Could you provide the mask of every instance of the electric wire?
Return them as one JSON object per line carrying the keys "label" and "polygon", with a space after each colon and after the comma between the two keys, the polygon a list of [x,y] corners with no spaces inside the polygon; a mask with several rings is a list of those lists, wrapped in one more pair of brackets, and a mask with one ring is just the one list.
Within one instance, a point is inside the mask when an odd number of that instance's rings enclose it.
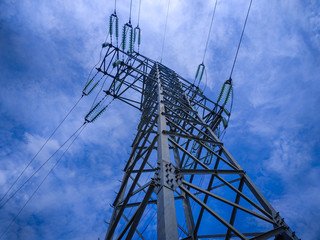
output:
{"label": "electric wire", "polygon": [[167,26],[168,18],[170,4],[170,0],[168,0],[167,10],[166,17],[165,27],[164,32],[162,46],[160,61],[160,63],[162,63],[162,59],[163,55],[164,47],[166,35]]}
{"label": "electric wire", "polygon": [[[234,98],[233,94],[234,90],[232,90],[231,95],[230,109],[229,111],[230,115],[231,115],[233,107],[233,98]],[[221,134],[219,139],[222,140],[224,137],[226,133],[226,127]],[[228,122],[230,121],[230,117],[229,115]]]}
{"label": "electric wire", "polygon": [[[114,11],[114,15],[117,15],[116,11],[117,7],[117,1],[115,0],[115,6]],[[115,46],[119,47],[119,43],[118,38],[117,36],[116,39],[117,45]],[[115,19],[115,21],[116,21],[116,20]],[[113,23],[112,22],[112,24],[113,24]],[[109,31],[109,33],[110,33],[110,32]],[[111,40],[112,40],[112,39],[111,38]]]}
{"label": "electric wire", "polygon": [[[247,22],[251,8],[252,4],[252,0],[250,0],[250,3],[247,12],[245,20],[241,34],[237,48],[237,49],[234,60],[232,66],[229,78],[232,86],[232,76],[237,59],[239,51],[242,41],[243,37]],[[231,97],[230,109],[229,112],[231,116],[233,105],[234,95],[233,91],[235,90],[233,89],[232,88]],[[226,129],[224,129],[220,136],[221,141],[224,137],[226,132]],[[230,117],[229,116],[228,123],[230,119]]]}
{"label": "electric wire", "polygon": [[[144,218],[147,216],[151,209],[150,207],[147,212],[143,215],[140,221],[143,222]],[[150,172],[147,177],[146,180],[143,185],[147,183],[148,179],[152,178],[151,177],[152,172]],[[141,235],[143,233],[142,231]]]}
{"label": "electric wire", "polygon": [[[13,219],[4,232],[0,235],[0,240],[6,232],[7,232],[11,225],[16,219],[38,190],[66,153],[84,129],[86,127],[85,122],[81,127],[76,130],[77,131],[70,136],[46,161],[25,181],[0,207],[1,208],[6,205],[6,204],[35,174],[56,154],[71,138],[75,136],[75,137],[70,144],[44,178],[23,206],[18,213]],[[83,96],[80,97],[80,98],[56,128],[49,137],[36,154],[27,165],[7,191],[4,195],[0,200],[0,202],[5,198],[12,188],[21,177],[33,161],[37,156],[52,137],[58,129],[81,100]],[[250,11],[252,3],[252,0],[251,0],[249,6],[244,25],[242,31],[233,64],[231,69],[230,78],[231,79],[240,48],[244,33]],[[212,17],[209,30],[208,36],[205,47],[202,63],[204,62],[207,50],[211,32],[212,28],[213,21],[216,9],[217,1],[216,0]],[[162,63],[163,52],[164,48],[168,18],[170,2],[170,0],[168,0],[168,4],[167,11],[165,27],[162,45],[161,55],[160,62]],[[101,48],[99,62],[93,67],[89,74],[88,81],[93,70],[99,63],[101,60],[102,50]],[[131,0],[130,5],[130,12],[129,23],[131,23],[132,0]],[[139,25],[141,0],[140,1],[139,7],[138,22],[138,27]],[[231,111],[233,104],[233,94],[232,92],[231,101]],[[95,102],[98,96],[101,91],[101,88],[94,101]],[[113,99],[106,105],[109,106],[114,99]],[[105,82],[107,78],[103,82],[102,89]],[[115,1],[115,12],[116,10],[116,0]],[[200,184],[202,184],[202,179],[200,179]],[[109,32],[106,39],[106,41],[109,36]],[[146,227],[150,224],[150,220]],[[96,73],[94,77],[98,74]],[[145,228],[143,232],[147,229]]]}
{"label": "electric wire", "polygon": [[129,22],[131,25],[131,20],[132,6],[132,0],[130,2],[130,11],[129,18]]}
{"label": "electric wire", "polygon": [[242,31],[240,39],[238,45],[237,49],[233,63],[231,70],[230,76],[229,79],[231,79],[235,65],[237,58],[238,54],[241,44],[243,36],[247,22],[250,11],[251,10],[252,0],[250,0],[250,2],[247,13],[244,25]]}
{"label": "electric wire", "polygon": [[205,74],[205,85],[203,90],[201,91],[204,93],[207,87],[208,76],[207,75],[207,70],[206,69],[204,70]]}
{"label": "electric wire", "polygon": [[[95,69],[100,62],[102,58],[102,54],[103,48],[101,48],[99,56],[99,61],[94,65],[90,71],[85,85],[88,83],[93,70]],[[106,37],[104,42],[106,42],[109,37],[110,33],[108,31],[107,37]],[[98,73],[98,70],[95,75],[92,77],[95,78]]]}
{"label": "electric wire", "polygon": [[[202,95],[204,93],[207,87],[208,78],[207,75],[207,71],[205,67],[204,69],[205,76],[205,80],[204,89],[202,91]],[[199,88],[201,80],[200,79],[197,85],[197,88]],[[195,79],[194,81],[193,85],[195,83]]]}
{"label": "electric wire", "polygon": [[133,33],[134,35],[133,40],[134,38],[133,42],[135,43],[137,39],[138,47],[137,51],[139,54],[140,50],[141,36],[141,30],[139,26],[140,22],[141,8],[141,0],[139,0],[138,13],[138,17],[137,26],[133,29],[134,33]]}
{"label": "electric wire", "polygon": [[[140,221],[141,222],[143,222],[143,220],[147,215],[150,211],[151,209],[150,207],[148,210],[143,216]],[[133,208],[134,207],[131,207],[128,214],[127,215],[129,218],[132,212]],[[134,202],[137,202],[139,198],[139,194],[137,194],[136,196],[135,194],[135,198]],[[149,173],[146,179],[150,179],[152,173]],[[122,228],[124,228],[126,224],[127,223],[123,223]],[[144,231],[140,234],[142,235]]]}
{"label": "electric wire", "polygon": [[155,215],[157,212],[155,209],[154,212],[152,216],[147,224],[141,233],[141,235],[142,235],[150,224],[153,219],[154,219]]}
{"label": "electric wire", "polygon": [[[152,209],[153,211],[154,209],[153,210],[151,205],[148,209],[149,210],[145,210],[145,214],[144,212],[143,215],[140,220],[141,223],[145,222],[147,219],[145,219],[149,216],[148,215]],[[147,225],[143,231],[139,233],[142,235],[147,227],[148,225],[147,223]],[[155,212],[154,215],[156,212],[155,210]],[[153,217],[152,218],[153,220]]]}
{"label": "electric wire", "polygon": [[[97,63],[93,66],[89,73],[86,83],[86,84],[88,83],[93,70],[94,70],[101,61],[102,60],[102,56],[103,48],[101,48],[99,55],[99,59]],[[110,35],[110,34],[109,30],[108,33],[104,41],[105,42],[106,42]],[[98,73],[98,70],[95,75],[92,77],[95,78]],[[117,41],[117,47],[118,45],[118,39]]]}
{"label": "electric wire", "polygon": [[51,156],[43,163],[41,165],[26,181],[11,195],[10,196],[2,205],[1,203],[0,209],[4,207],[17,193],[18,192],[33,178],[31,177],[34,177],[36,173],[40,171],[42,167],[47,164],[50,160],[65,144],[81,129],[85,123],[84,123],[62,144]]}
{"label": "electric wire", "polygon": [[[133,210],[133,207],[130,207],[130,209],[126,217],[129,218],[133,217],[131,215],[131,214]],[[135,194],[135,198],[134,202],[137,202],[139,198],[139,194],[137,194],[136,196]],[[127,224],[126,222],[123,222],[121,229],[124,229]],[[124,213],[123,214],[125,217]]]}
{"label": "electric wire", "polygon": [[92,103],[91,108],[90,106],[90,110],[96,102],[97,99],[102,90],[107,79],[108,78],[106,78],[103,83],[101,87],[95,97],[93,102]]}
{"label": "electric wire", "polygon": [[[90,108],[91,109],[96,102],[96,101],[104,86],[107,79],[108,79],[108,75],[104,80],[103,83],[95,97]],[[102,80],[105,75],[103,75],[99,80],[99,81]],[[112,70],[111,73],[113,70],[112,68]]]}
{"label": "electric wire", "polygon": [[[211,34],[213,23],[215,15],[217,4],[217,0],[216,0],[214,6],[211,19],[210,25],[207,38],[203,55],[202,62],[198,67],[198,68],[195,79],[194,78],[193,84],[193,86],[196,82],[198,75],[199,71],[201,72],[199,76],[199,80],[197,86],[198,88],[200,84],[202,79],[203,71],[207,75],[205,68],[205,63],[204,65],[205,58],[207,51]],[[207,83],[207,78],[206,81],[205,88]],[[200,70],[201,66],[203,68]]]}
{"label": "electric wire", "polygon": [[217,2],[217,0],[215,2],[215,3],[213,12],[210,25],[208,34],[206,43],[202,62],[203,64],[205,59],[206,54],[209,41],[211,33],[213,22],[216,10]]}
{"label": "electric wire", "polygon": [[139,0],[139,4],[138,13],[138,17],[137,26],[139,27],[140,20],[140,16],[141,4],[141,0]]}
{"label": "electric wire", "polygon": [[[63,123],[78,104],[84,95],[82,95],[76,103],[67,114],[47,139],[36,154],[35,155],[29,162],[27,165],[15,180],[13,183],[2,197],[0,200],[0,202],[5,198],[13,187],[25,172],[26,170],[31,164],[52,137]],[[27,180],[0,206],[0,209],[4,207],[10,199],[12,199],[16,194],[26,183],[30,181],[33,176],[55,155],[76,133],[85,123],[69,138],[45,161]],[[99,60],[90,71],[87,79],[86,84],[87,84],[94,68],[100,63],[103,49],[101,49],[100,52],[99,56]],[[106,78],[94,101],[95,102],[105,83],[107,78]],[[131,21],[131,16],[132,0],[131,0],[130,9],[130,20],[128,21]],[[140,1],[139,8],[139,12],[138,19],[140,19],[140,10],[141,0]],[[116,0],[115,1],[115,6],[114,13],[116,13]],[[109,31],[108,34],[105,40],[106,41],[110,35]],[[108,103],[106,107],[110,105],[113,100],[112,98],[111,102]],[[98,72],[92,77],[95,78],[98,73]],[[71,144],[67,149],[71,146],[75,139],[74,139]],[[63,153],[62,157],[64,154],[67,150]],[[77,134],[76,138],[79,136]],[[22,210],[18,213],[20,214]],[[79,134],[81,133],[83,129],[82,129],[80,133]],[[3,236],[1,235],[0,239]],[[103,77],[99,80],[100,81]]]}
{"label": "electric wire", "polygon": [[[80,129],[80,131],[75,137],[70,144],[63,153],[43,179],[31,195],[22,207],[9,224],[6,228],[2,233],[0,237],[0,239],[2,238],[9,229],[12,224],[17,218],[21,213],[26,206],[34,196],[39,189],[45,181],[47,178],[57,165],[65,154],[70,148],[85,128],[86,127],[85,122],[75,133],[77,133]],[[74,136],[76,134],[73,134],[73,135]]]}
{"label": "electric wire", "polygon": [[[5,193],[0,200],[1,203],[3,199],[4,199],[13,187],[25,172],[26,170],[31,164],[42,150],[48,142],[53,136],[59,128],[71,113],[78,104],[82,98],[84,96],[81,96],[77,102],[75,104],[69,111],[67,114],[58,125],[51,134],[46,140],[44,144],[42,145],[38,151],[29,162],[19,175],[15,180],[10,186],[6,192]],[[1,205],[0,209],[2,207]]]}
{"label": "electric wire", "polygon": [[[89,73],[86,83],[87,84],[89,80],[93,70],[100,62],[101,61],[103,48],[101,48],[99,56],[99,60],[92,68]],[[117,3],[116,3],[117,1],[115,0],[114,14],[116,14]],[[106,42],[110,35],[110,32],[108,31],[107,37],[106,37],[104,42]],[[98,73],[98,72],[92,77],[94,78]],[[118,45],[118,38],[117,40],[117,47]]]}
{"label": "electric wire", "polygon": [[[106,77],[103,82],[103,83],[95,97],[90,109],[91,109],[96,102],[97,99],[99,95],[103,89],[104,86],[106,81],[108,78],[108,76],[106,76]],[[110,73],[111,75],[114,70],[114,67],[113,69],[111,69]],[[103,75],[99,80],[99,81],[102,80],[105,75]]]}

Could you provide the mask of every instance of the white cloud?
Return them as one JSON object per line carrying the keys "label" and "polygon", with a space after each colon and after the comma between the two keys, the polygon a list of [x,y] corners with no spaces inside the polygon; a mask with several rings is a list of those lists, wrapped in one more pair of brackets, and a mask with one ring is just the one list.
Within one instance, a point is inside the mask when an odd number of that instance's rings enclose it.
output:
{"label": "white cloud", "polygon": [[281,209],[281,213],[287,223],[290,226],[297,231],[298,235],[301,239],[317,239],[319,233],[318,222],[313,220],[319,219],[320,215],[319,216],[320,208],[318,203],[320,200],[320,194],[319,190],[320,186],[320,180],[319,173],[320,169],[317,167],[313,169],[308,169],[304,174],[299,176],[293,175],[291,181],[287,181],[286,183],[292,185],[288,187],[291,190],[280,196],[272,202],[273,206],[277,209]]}
{"label": "white cloud", "polygon": [[292,179],[303,172],[311,168],[312,162],[312,158],[309,153],[312,148],[312,142],[304,143],[296,139],[288,139],[280,136],[280,138],[274,141],[271,147],[272,151],[271,150],[270,158],[264,162],[264,167],[268,172],[272,172],[274,174],[279,174],[280,177],[285,179]]}
{"label": "white cloud", "polygon": [[[32,135],[29,133],[25,133],[26,142],[27,142],[26,150],[31,153],[32,157],[33,156],[38,152],[41,147],[45,143],[47,139],[44,138],[38,135]],[[56,140],[52,140],[52,139],[48,141],[45,146],[45,150],[48,152],[44,155],[47,157],[49,156],[49,152],[52,151],[56,150],[59,146],[58,142]]]}
{"label": "white cloud", "polygon": [[[319,114],[315,106],[319,105],[319,86],[317,82],[319,71],[315,61],[319,48],[319,12],[314,1],[309,8],[297,1],[254,1],[233,77],[235,85],[235,106],[228,135],[234,139],[245,135],[251,142],[237,142],[237,146],[243,146],[250,161],[250,151],[245,144],[257,146],[259,141],[253,142],[256,136],[263,138],[265,148],[260,151],[272,151],[268,157],[256,161],[257,169],[261,166],[265,167],[264,177],[277,174],[279,181],[285,185],[281,195],[271,203],[297,228],[297,233],[303,235],[307,225],[319,217],[310,210],[316,208],[314,199],[319,199],[317,169],[313,169],[315,156],[310,154],[316,148]],[[95,1],[60,1],[51,2],[5,1],[6,10],[1,13],[1,20],[15,31],[9,40],[15,43],[10,51],[18,60],[10,62],[9,73],[2,71],[1,80],[1,114],[7,121],[1,118],[1,131],[8,142],[0,151],[1,160],[0,183],[3,191],[45,140],[77,100],[89,70],[97,61],[101,44],[105,37],[108,26],[108,14],[113,11],[113,2]],[[99,230],[102,234],[106,230],[102,220],[110,216],[111,210],[106,203],[111,201],[119,184],[116,180],[120,177],[139,115],[136,111],[119,103],[113,103],[100,119],[88,126],[36,196],[20,216],[10,232],[17,239],[27,236],[56,239],[63,235],[69,238],[96,238]],[[197,66],[201,61],[214,1],[171,1],[163,62],[183,76],[192,79]],[[235,52],[249,1],[235,1],[219,1],[206,59],[208,74],[208,96],[213,97],[213,91],[218,91],[222,82],[227,79]],[[142,0],[141,15],[142,40],[141,53],[159,61],[165,20],[167,1]],[[83,117],[90,107],[92,98],[84,99],[49,143],[40,158],[45,159],[83,123]],[[118,1],[118,12],[121,24],[127,21],[129,12],[127,2]],[[6,214],[11,215],[17,211],[20,201],[15,201],[8,209]],[[137,4],[134,0],[133,24],[136,24]],[[29,187],[18,199],[28,196]],[[272,191],[272,186],[263,186],[268,192]],[[304,235],[307,240],[317,236]],[[311,224],[315,233],[317,227]],[[66,225],[69,232],[63,232]],[[8,25],[14,22],[14,28]],[[312,128],[314,135],[309,135]]]}

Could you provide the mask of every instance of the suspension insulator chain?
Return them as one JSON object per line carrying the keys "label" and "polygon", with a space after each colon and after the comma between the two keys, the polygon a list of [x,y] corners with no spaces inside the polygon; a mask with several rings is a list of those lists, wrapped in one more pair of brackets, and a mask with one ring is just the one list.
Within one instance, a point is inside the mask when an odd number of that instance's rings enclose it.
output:
{"label": "suspension insulator chain", "polygon": [[126,47],[126,28],[124,24],[122,32],[122,50],[124,51]]}
{"label": "suspension insulator chain", "polygon": [[[219,103],[222,99],[222,106],[225,106],[230,98],[232,91],[232,86],[231,79],[228,80],[224,83],[218,96],[217,103]],[[226,114],[228,115],[227,111]],[[230,116],[230,113],[229,114]]]}
{"label": "suspension insulator chain", "polygon": [[228,117],[230,117],[231,113],[225,108],[223,110]]}
{"label": "suspension insulator chain", "polygon": [[204,71],[205,71],[205,67],[204,63],[200,63],[197,69],[197,71],[195,77],[195,81],[193,82],[197,82],[198,80],[198,83],[197,85],[198,87],[203,77]]}
{"label": "suspension insulator chain", "polygon": [[115,19],[115,23],[116,23],[115,25],[116,35],[117,40],[119,36],[119,20],[117,16]]}
{"label": "suspension insulator chain", "polygon": [[104,99],[104,98],[98,102],[94,107],[90,109],[90,111],[86,114],[85,119],[86,122],[93,122],[106,110],[107,106],[106,106],[102,108],[102,103]]}
{"label": "suspension insulator chain", "polygon": [[129,40],[129,52],[132,53],[134,48],[133,43],[134,45],[133,38],[133,34],[134,36],[133,31],[133,29],[132,28],[128,31],[130,31]]}
{"label": "suspension insulator chain", "polygon": [[98,117],[102,115],[102,114],[106,109],[106,107],[105,107],[99,111],[91,120],[88,121],[93,122],[98,118]]}
{"label": "suspension insulator chain", "polygon": [[113,21],[112,17],[113,19],[113,15],[114,14],[110,15],[109,20],[109,31],[110,37],[112,40],[113,30],[113,22],[111,21]]}
{"label": "suspension insulator chain", "polygon": [[138,43],[137,44],[138,46],[138,50],[139,50],[141,42],[141,30],[139,26],[138,26],[134,28],[134,44]]}
{"label": "suspension insulator chain", "polygon": [[88,87],[92,82],[94,79],[95,78],[91,78],[90,80],[85,86],[82,91],[83,94],[86,95],[85,92]]}
{"label": "suspension insulator chain", "polygon": [[219,103],[222,98],[225,88],[225,84],[223,84],[223,85],[218,96],[217,103]]}
{"label": "suspension insulator chain", "polygon": [[93,112],[97,109],[100,104],[100,102],[98,103],[86,114],[85,118],[87,121],[87,118],[91,115],[92,115]]}
{"label": "suspension insulator chain", "polygon": [[134,49],[133,44],[133,39],[134,35],[132,25],[130,23],[126,23],[123,27],[122,36],[122,50],[125,51],[126,49],[127,39],[128,33],[129,35],[128,43],[129,45],[128,53],[132,54]]}
{"label": "suspension insulator chain", "polygon": [[228,120],[227,122],[226,118],[222,117],[222,120],[224,128],[227,128],[228,126]]}
{"label": "suspension insulator chain", "polygon": [[82,94],[85,96],[89,95],[98,85],[100,81],[101,80],[97,81],[91,88],[88,87],[92,85],[94,78],[92,78],[86,85],[82,91]]}
{"label": "suspension insulator chain", "polygon": [[117,13],[114,13],[110,15],[109,22],[109,31],[111,42],[112,43],[113,30],[115,30],[115,35],[118,41],[119,31],[119,20],[116,14]]}
{"label": "suspension insulator chain", "polygon": [[225,106],[230,98],[232,91],[232,85],[228,85],[231,87],[229,87],[227,92],[226,93],[225,99],[223,103],[223,106]]}

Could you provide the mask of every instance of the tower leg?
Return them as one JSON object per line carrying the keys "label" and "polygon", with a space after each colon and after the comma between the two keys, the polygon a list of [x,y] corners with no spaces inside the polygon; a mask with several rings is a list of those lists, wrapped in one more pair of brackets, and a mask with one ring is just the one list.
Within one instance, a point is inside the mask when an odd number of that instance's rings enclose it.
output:
{"label": "tower leg", "polygon": [[157,239],[169,240],[171,239],[173,240],[178,239],[177,222],[176,217],[176,213],[174,199],[173,190],[167,188],[164,185],[158,194],[157,213],[157,225],[158,223],[157,230]]}
{"label": "tower leg", "polygon": [[161,82],[158,66],[157,67],[158,93],[158,136],[159,134],[158,143],[158,158],[157,162],[160,167],[160,182],[161,186],[157,196],[157,239],[166,240],[174,240],[179,239],[175,205],[174,194],[173,190],[167,186],[166,181],[166,175],[165,166],[171,163],[169,150],[168,137],[163,131],[167,130],[166,120],[163,114],[165,111],[165,107],[163,103],[163,95],[162,91]]}

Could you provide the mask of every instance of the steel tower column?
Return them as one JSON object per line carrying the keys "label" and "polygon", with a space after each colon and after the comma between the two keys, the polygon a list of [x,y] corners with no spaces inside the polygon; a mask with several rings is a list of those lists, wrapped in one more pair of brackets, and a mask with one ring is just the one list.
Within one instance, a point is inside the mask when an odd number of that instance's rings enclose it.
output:
{"label": "steel tower column", "polygon": [[160,189],[158,193],[157,204],[157,233],[158,239],[169,240],[174,239],[178,239],[178,231],[176,215],[175,203],[173,191],[168,185],[166,181],[167,177],[166,176],[167,172],[165,170],[171,163],[170,158],[168,136],[163,133],[167,130],[166,119],[164,115],[165,111],[165,106],[163,102],[163,90],[161,82],[161,76],[159,70],[157,62],[156,64],[156,74],[158,89],[157,88],[158,96],[158,132],[157,159],[157,163],[160,168],[159,170],[160,174],[158,175],[160,179]]}

